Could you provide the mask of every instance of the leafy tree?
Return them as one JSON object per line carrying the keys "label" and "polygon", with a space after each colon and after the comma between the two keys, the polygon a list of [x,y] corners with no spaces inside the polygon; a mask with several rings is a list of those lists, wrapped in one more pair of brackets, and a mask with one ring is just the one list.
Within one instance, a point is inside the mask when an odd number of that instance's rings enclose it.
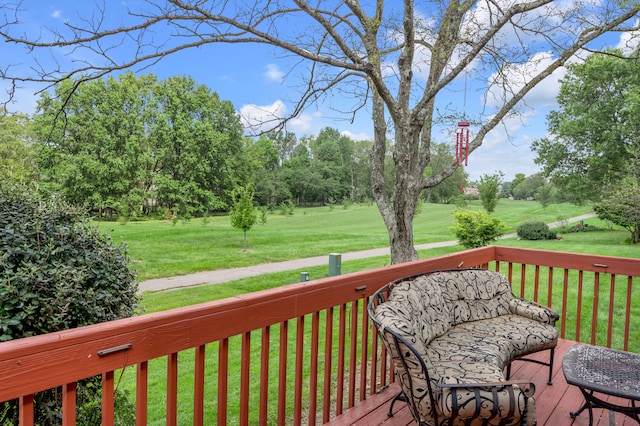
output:
{"label": "leafy tree", "polygon": [[[145,149],[148,144],[144,119],[148,105],[152,103],[152,88],[156,83],[155,76],[136,77],[129,73],[117,79],[97,80],[82,86],[69,99],[60,99],[74,87],[75,81],[67,80],[55,86],[55,93],[43,92],[39,101],[39,112],[33,119],[39,142],[38,161],[44,176],[42,187],[61,191],[72,203],[102,210],[112,209],[121,210],[120,202],[129,194],[139,189],[146,190],[153,184],[151,173],[153,158],[150,151]],[[65,120],[54,120],[66,100]],[[141,208],[143,196],[139,193],[140,198],[138,208]]]}
{"label": "leafy tree", "polygon": [[[0,70],[0,76],[16,82],[31,81],[49,84],[82,76],[83,80],[100,78],[109,72],[137,66],[145,67],[176,51],[218,43],[256,43],[270,45],[290,56],[303,71],[292,70],[288,73],[303,90],[291,111],[294,117],[313,103],[325,102],[331,108],[332,93],[348,94],[352,108],[333,106],[351,116],[367,106],[373,119],[374,139],[371,154],[372,191],[388,232],[393,264],[417,259],[413,236],[413,220],[419,197],[423,190],[435,187],[454,173],[458,166],[455,160],[440,173],[426,177],[424,172],[430,161],[433,125],[452,124],[452,118],[461,116],[460,112],[440,102],[443,96],[447,102],[462,76],[478,82],[486,97],[491,99],[471,121],[477,125],[470,146],[470,153],[479,148],[487,133],[498,126],[507,115],[517,113],[525,95],[570,60],[577,51],[611,31],[627,31],[638,27],[632,23],[640,9],[637,2],[604,2],[586,6],[580,3],[540,0],[500,5],[493,2],[418,2],[407,0],[401,3],[380,0],[376,2],[331,0],[313,3],[301,0],[239,2],[228,8],[228,2],[169,2],[146,0],[147,4],[131,10],[115,27],[103,26],[109,20],[96,16],[80,18],[78,22],[65,21],[65,27],[51,29],[52,34],[31,35],[23,26],[28,23],[21,13],[30,6],[22,2],[12,11],[8,6],[0,25],[0,33],[5,40],[25,47],[34,63],[31,74],[9,64]],[[81,62],[59,60],[50,68],[37,61],[41,51],[54,55],[69,51],[86,59]],[[322,190],[322,185],[313,178],[303,191]],[[388,173],[392,173],[393,190],[387,188]],[[56,69],[57,64],[71,64],[71,69]],[[121,43],[123,39],[139,43],[134,47]],[[103,18],[112,11],[102,8]],[[393,152],[391,165],[388,160],[388,152]]]}
{"label": "leafy tree", "polygon": [[542,205],[543,209],[545,209],[554,202],[557,190],[552,183],[549,183],[544,185],[537,190],[535,194],[535,199]]}
{"label": "leafy tree", "polygon": [[518,186],[520,184],[526,179],[526,177],[524,173],[517,173],[514,178],[509,184],[509,194],[515,197],[516,190],[515,190]]}
{"label": "leafy tree", "polygon": [[229,101],[221,101],[216,93],[211,92],[206,86],[197,84],[190,77],[173,77],[159,83],[153,90],[159,107],[151,112],[155,119],[149,133],[149,139],[156,144],[157,159],[155,163],[154,180],[158,188],[159,201],[171,208],[177,207],[182,213],[193,214],[201,214],[207,211],[223,209],[230,202],[233,189],[248,180],[242,126],[233,106]]}
{"label": "leafy tree", "polygon": [[[56,195],[44,197],[22,187],[0,185],[0,301],[0,340],[5,341],[129,317],[134,314],[138,301],[135,275],[130,268],[126,247],[114,244],[108,236],[101,235],[81,210],[68,204]],[[56,389],[35,394],[34,400],[36,424],[47,425],[60,424],[61,393]],[[78,382],[78,419],[99,419],[99,408],[94,401],[100,399],[99,377]],[[117,392],[118,424],[129,425],[135,408],[127,403],[124,395]],[[0,422],[4,425],[17,424],[17,401],[0,404]]]}
{"label": "leafy tree", "polygon": [[[452,175],[444,180],[438,185],[432,188],[425,190],[424,197],[426,202],[448,203],[460,194],[460,188],[461,182],[465,182],[468,177],[463,168],[458,168]],[[437,175],[450,165],[454,158],[449,145],[444,143],[432,144],[431,160],[430,164],[425,170],[426,177]]]}
{"label": "leafy tree", "polygon": [[610,196],[595,204],[594,209],[600,219],[611,222],[628,230],[631,234],[631,241],[635,244],[640,243],[640,187],[633,185],[625,185],[624,187],[617,190]]}
{"label": "leafy tree", "polygon": [[309,144],[312,155],[312,167],[316,172],[320,178],[319,192],[319,201],[326,205],[329,202],[338,202],[345,198],[353,198],[351,193],[353,177],[352,178],[353,169],[352,165],[353,149],[353,142],[347,137],[341,135],[336,129],[328,128],[323,128],[317,137],[310,139]]}
{"label": "leafy tree", "polygon": [[504,175],[501,171],[491,175],[482,175],[478,184],[478,188],[483,206],[488,213],[492,213],[494,211],[498,201],[498,197],[501,181]]}
{"label": "leafy tree", "polygon": [[255,196],[258,203],[265,206],[276,206],[282,201],[287,200],[291,198],[291,193],[286,183],[283,179],[280,164],[279,152],[274,140],[270,139],[270,135],[264,135],[255,140],[248,138],[246,140],[246,153],[250,164],[253,183],[255,190]]}
{"label": "leafy tree", "polygon": [[536,163],[543,165],[545,176],[550,176],[553,182],[565,192],[571,192],[579,201],[597,198],[611,185],[621,181],[626,174],[630,173],[632,154],[640,148],[640,140],[637,136],[640,111],[637,107],[637,95],[640,91],[640,69],[637,63],[638,50],[627,58],[616,50],[601,54],[594,54],[583,63],[569,64],[567,76],[563,79],[558,99],[559,109],[550,113],[547,118],[549,131],[553,137],[536,141],[531,146],[537,154]]}
{"label": "leafy tree", "polygon": [[[152,206],[160,205],[186,216],[226,208],[234,186],[247,180],[241,124],[231,103],[221,100],[207,88],[186,77],[175,77],[162,81],[150,74],[138,77],[129,72],[118,77],[91,81],[77,88],[68,99],[63,96],[78,82],[67,80],[56,85],[54,95],[44,92],[39,103],[40,112],[35,118],[37,132],[42,143],[38,160],[47,179],[44,183],[47,187],[61,190],[72,202],[97,209],[112,209],[128,215],[147,213]],[[54,120],[64,103],[65,120]]]}
{"label": "leafy tree", "polygon": [[353,141],[353,158],[352,162],[353,166],[352,178],[353,196],[353,201],[357,202],[370,201],[374,198],[373,197],[371,186],[371,165],[370,154],[373,143],[369,140]]}
{"label": "leafy tree", "polygon": [[0,157],[2,160],[0,163],[0,181],[6,182],[23,183],[30,182],[36,178],[37,170],[32,142],[31,127],[31,122],[25,115],[21,114],[9,115],[0,107]]}
{"label": "leafy tree", "polygon": [[290,159],[283,164],[282,172],[283,178],[287,184],[293,198],[298,205],[315,201],[319,199],[322,192],[322,178],[318,169],[313,167],[312,160],[312,156],[308,144],[308,139],[302,139],[294,148]]}
{"label": "leafy tree", "polygon": [[460,243],[466,248],[475,248],[487,245],[505,233],[507,229],[507,225],[499,219],[491,217],[486,211],[474,211],[459,209],[452,213],[456,221],[453,225],[452,229]]}
{"label": "leafy tree", "polygon": [[546,180],[542,174],[538,173],[527,177],[518,184],[514,189],[512,195],[517,199],[523,200],[534,199],[536,194],[540,188],[546,184]]}
{"label": "leafy tree", "polygon": [[244,187],[238,187],[233,193],[233,208],[230,215],[231,223],[233,227],[243,231],[244,239],[244,244],[243,251],[247,251],[247,241],[246,234],[255,224],[258,218],[256,209],[253,204],[254,190],[252,186],[249,185]]}

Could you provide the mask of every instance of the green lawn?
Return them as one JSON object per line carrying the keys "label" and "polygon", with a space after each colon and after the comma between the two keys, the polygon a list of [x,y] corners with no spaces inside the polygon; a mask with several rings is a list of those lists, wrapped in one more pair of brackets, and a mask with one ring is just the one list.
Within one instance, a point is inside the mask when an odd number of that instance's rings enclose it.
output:
{"label": "green lawn", "polygon": [[[373,205],[351,205],[346,210],[343,206],[296,209],[292,216],[269,214],[266,225],[258,224],[248,232],[249,252],[241,252],[243,244],[242,232],[231,227],[229,217],[225,215],[209,217],[206,221],[195,219],[187,223],[179,222],[175,225],[168,221],[150,221],[130,222],[125,225],[114,222],[97,222],[100,229],[112,235],[115,241],[126,241],[140,280],[185,274],[199,271],[221,269],[322,255],[334,252],[341,253],[388,246],[388,236],[377,207]],[[501,199],[494,215],[505,221],[513,230],[525,220],[533,219],[550,222],[590,212],[589,206],[576,206],[569,204],[557,204],[544,209],[536,202],[518,201]],[[453,220],[451,213],[457,208],[453,205],[423,204],[414,221],[415,244],[453,240],[454,236],[449,227]],[[478,209],[482,206],[477,201],[470,203],[469,208]]]}

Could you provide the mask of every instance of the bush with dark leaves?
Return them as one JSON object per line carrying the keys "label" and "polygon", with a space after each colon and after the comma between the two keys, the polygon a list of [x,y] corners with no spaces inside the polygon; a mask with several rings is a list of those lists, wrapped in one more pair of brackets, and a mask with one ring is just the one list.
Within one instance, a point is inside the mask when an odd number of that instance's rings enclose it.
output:
{"label": "bush with dark leaves", "polygon": [[[110,237],[100,234],[83,211],[70,205],[57,196],[43,196],[24,187],[1,185],[0,190],[0,342],[129,317],[135,313],[138,301],[135,274],[130,268],[126,246],[114,244]],[[60,395],[59,388],[35,394],[35,413],[37,425],[60,424]],[[96,416],[86,411],[96,409],[94,401],[100,398],[101,387],[93,385],[96,379],[88,379],[78,383],[78,418]],[[17,424],[17,407],[14,401],[0,404],[0,421],[3,425]],[[122,405],[131,407],[125,400]]]}

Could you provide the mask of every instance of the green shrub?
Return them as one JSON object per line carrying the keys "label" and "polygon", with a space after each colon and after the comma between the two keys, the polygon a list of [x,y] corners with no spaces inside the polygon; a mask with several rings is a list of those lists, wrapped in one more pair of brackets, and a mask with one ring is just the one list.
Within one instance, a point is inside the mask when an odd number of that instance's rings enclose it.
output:
{"label": "green shrub", "polygon": [[[543,222],[539,221],[529,221],[520,225],[517,229],[517,234],[519,238],[526,240],[543,240],[550,239],[550,235],[551,235],[549,227]],[[552,236],[555,238],[555,235]]]}
{"label": "green shrub", "polygon": [[456,220],[452,228],[461,245],[467,248],[472,248],[481,247],[487,245],[505,233],[507,229],[507,225],[499,219],[491,217],[486,211],[474,211],[459,209],[452,214]]}
{"label": "green shrub", "polygon": [[[138,302],[135,275],[129,267],[129,259],[125,246],[115,246],[109,237],[99,233],[83,212],[55,196],[44,197],[21,187],[0,186],[0,301],[0,340],[5,341],[133,316]],[[34,395],[36,425],[60,424],[60,389],[54,389]],[[78,383],[78,417],[92,417],[91,410],[101,410],[91,402],[99,397],[100,386],[91,385],[97,379],[91,378]],[[0,404],[0,423],[4,425],[17,424],[17,407],[14,401]]]}

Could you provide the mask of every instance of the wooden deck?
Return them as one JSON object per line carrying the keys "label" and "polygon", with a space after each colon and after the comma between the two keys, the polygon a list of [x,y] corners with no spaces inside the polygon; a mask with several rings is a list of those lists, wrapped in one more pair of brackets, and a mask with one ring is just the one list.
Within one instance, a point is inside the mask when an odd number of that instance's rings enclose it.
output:
{"label": "wooden deck", "polygon": [[[589,424],[588,410],[583,411],[575,420],[569,416],[569,412],[575,410],[581,406],[584,400],[578,388],[567,384],[562,371],[562,358],[566,352],[575,342],[561,339],[556,350],[553,377],[553,385],[546,385],[548,368],[534,363],[522,362],[515,362],[512,366],[512,378],[532,381],[536,387],[535,397],[536,401],[538,426],[585,426]],[[388,417],[387,413],[390,401],[400,389],[395,383],[379,394],[357,405],[333,420],[329,424],[333,426],[352,425],[378,425],[393,426],[416,425],[405,403],[397,402],[394,407],[394,417]],[[619,426],[638,425],[635,421],[619,413],[611,413],[607,410],[601,409],[594,409],[594,426],[605,426],[614,425]],[[547,351],[532,356],[543,359],[548,357]],[[620,403],[619,399],[609,398]]]}

